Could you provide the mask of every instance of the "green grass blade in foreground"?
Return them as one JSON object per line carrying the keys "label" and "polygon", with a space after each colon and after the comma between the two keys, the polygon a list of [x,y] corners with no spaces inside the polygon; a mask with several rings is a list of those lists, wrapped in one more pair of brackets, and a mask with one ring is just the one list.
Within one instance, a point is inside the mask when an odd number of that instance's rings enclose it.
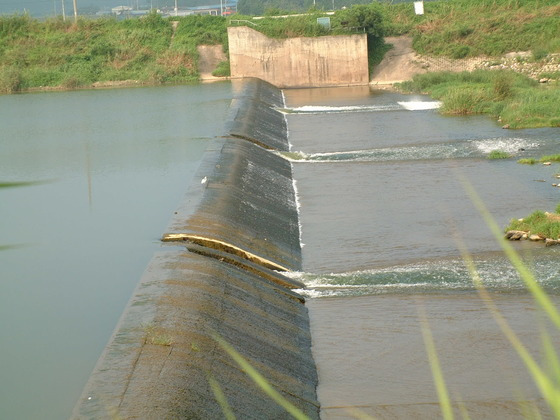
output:
{"label": "green grass blade in foreground", "polygon": [[211,388],[217,401],[221,408],[223,413],[226,420],[235,420],[236,418],[219,384],[213,376],[209,376],[208,381]]}
{"label": "green grass blade in foreground", "polygon": [[0,188],[12,188],[16,187],[29,186],[41,184],[50,182],[52,181],[20,181],[18,182],[0,182]]}
{"label": "green grass blade in foreground", "polygon": [[482,216],[512,264],[519,274],[528,289],[532,294],[535,300],[554,324],[560,331],[560,314],[555,306],[549,297],[537,282],[534,275],[523,262],[520,256],[511,245],[504,238],[501,230],[493,218],[480,197],[469,182],[464,178],[462,183],[472,201]]}
{"label": "green grass blade in foreground", "polygon": [[309,418],[296,407],[292,404],[270,385],[270,383],[247,361],[230,345],[218,335],[214,335],[213,337],[218,343],[234,360],[241,368],[245,372],[246,372],[259,388],[261,388],[266,394],[295,418],[299,420],[308,420]]}
{"label": "green grass blade in foreground", "polygon": [[453,410],[443,375],[432,334],[425,311],[423,307],[419,308],[419,315],[421,323],[421,329],[434,381],[442,414],[444,420],[454,420]]}
{"label": "green grass blade in foreground", "polygon": [[468,269],[479,294],[490,311],[505,337],[506,337],[521,359],[532,377],[537,387],[554,414],[555,418],[560,419],[560,389],[555,382],[546,373],[533,358],[500,312],[484,285],[477,271],[471,256],[467,254],[463,251],[463,260]]}
{"label": "green grass blade in foreground", "polygon": [[555,384],[556,387],[560,388],[560,362],[556,350],[548,333],[544,328],[541,328],[541,336],[542,344],[544,352],[544,356],[546,365],[546,371],[549,372]]}

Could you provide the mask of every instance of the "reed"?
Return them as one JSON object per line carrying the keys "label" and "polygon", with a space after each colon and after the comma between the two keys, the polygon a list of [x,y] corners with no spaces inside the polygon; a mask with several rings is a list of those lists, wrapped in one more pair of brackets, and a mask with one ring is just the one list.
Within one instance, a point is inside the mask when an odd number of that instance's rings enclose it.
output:
{"label": "reed", "polygon": [[560,30],[560,23],[557,18],[560,8],[556,0],[530,0],[522,1],[500,0],[455,0],[425,2],[425,16],[416,16],[410,3],[394,4],[386,4],[384,13],[386,35],[408,34],[414,37],[414,47],[419,53],[456,58],[462,58],[472,56],[498,56],[511,51],[522,51],[533,50],[534,59],[553,52],[560,52],[560,40],[556,35]]}
{"label": "reed", "polygon": [[401,83],[396,87],[405,92],[425,93],[443,102],[439,112],[449,115],[487,114],[499,120],[511,128],[542,127],[555,127],[560,126],[560,85],[543,86],[528,77],[508,71],[477,70],[472,72],[451,73],[447,72],[428,73],[415,76],[412,81]]}

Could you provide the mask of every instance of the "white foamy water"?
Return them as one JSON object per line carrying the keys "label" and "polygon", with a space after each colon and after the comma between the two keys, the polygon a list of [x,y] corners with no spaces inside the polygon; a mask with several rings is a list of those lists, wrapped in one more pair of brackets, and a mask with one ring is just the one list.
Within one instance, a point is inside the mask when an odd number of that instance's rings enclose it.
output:
{"label": "white foamy water", "polygon": [[359,112],[369,112],[390,111],[403,109],[398,104],[388,104],[386,105],[381,105],[369,106],[365,105],[355,106],[316,106],[308,105],[299,107],[280,109],[282,111],[289,113],[303,113],[307,114],[326,113],[336,113]]}
{"label": "white foamy water", "polygon": [[441,101],[400,101],[397,103],[405,109],[412,111],[437,109],[441,107]]}
{"label": "white foamy water", "polygon": [[357,112],[373,112],[388,111],[401,110],[403,109],[411,111],[428,110],[437,109],[441,106],[441,102],[437,101],[399,101],[399,102],[380,105],[368,105],[346,106],[330,106],[308,105],[298,107],[281,109],[280,111],[291,113],[334,113]]}
{"label": "white foamy water", "polygon": [[[318,274],[299,272],[288,273],[288,277],[304,282],[306,289],[299,289],[298,292],[309,298],[409,293],[432,293],[438,291],[460,290],[467,291],[475,289],[470,275],[462,260],[458,259],[431,261],[384,268],[342,273]],[[503,292],[519,291],[524,289],[524,285],[517,272],[505,257],[495,257],[486,259],[478,259],[475,263],[479,274],[485,286],[491,290]],[[550,258],[558,254],[550,251],[546,254],[532,260],[530,267],[538,282],[548,291],[557,291],[560,287],[557,283],[557,266],[550,264]]]}
{"label": "white foamy water", "polygon": [[453,142],[393,147],[388,147],[372,149],[318,153],[308,153],[297,151],[286,153],[281,153],[285,158],[294,162],[323,163],[334,163],[376,161],[438,160],[445,159],[470,158],[478,158],[485,157],[493,151],[504,151],[514,157],[539,147],[539,143],[535,141],[521,138],[492,138],[480,140],[462,140]]}
{"label": "white foamy water", "polygon": [[519,151],[534,149],[538,147],[540,143],[521,138],[502,137],[504,138],[496,138],[479,140],[473,141],[474,146],[480,151],[485,154],[488,154],[495,150],[511,153],[515,153]]}

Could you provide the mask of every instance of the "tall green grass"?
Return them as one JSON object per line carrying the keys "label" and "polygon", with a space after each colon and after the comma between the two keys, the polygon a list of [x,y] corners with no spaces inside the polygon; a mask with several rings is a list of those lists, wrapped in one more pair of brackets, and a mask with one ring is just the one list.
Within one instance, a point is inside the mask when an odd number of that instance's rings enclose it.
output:
{"label": "tall green grass", "polygon": [[0,92],[5,93],[40,87],[56,87],[73,88],[91,85],[96,82],[135,80],[142,83],[188,82],[198,79],[196,43],[205,41],[202,37],[192,37],[188,43],[184,42],[182,24],[178,27],[177,43],[174,38],[171,22],[154,12],[140,19],[116,20],[112,18],[95,19],[81,19],[75,24],[57,19],[38,21],[25,16],[0,16]]}
{"label": "tall green grass", "polygon": [[449,0],[426,2],[424,16],[415,16],[411,3],[385,4],[386,35],[408,34],[414,37],[414,49],[421,53],[458,58],[483,55],[496,56],[512,51],[525,51],[529,50],[540,51],[540,55],[556,52],[560,52],[560,21],[558,17],[560,6],[556,0]]}
{"label": "tall green grass", "polygon": [[555,127],[560,126],[560,86],[543,86],[537,82],[523,75],[509,71],[476,70],[472,72],[463,72],[459,73],[441,72],[422,74],[415,76],[412,81],[402,83],[398,86],[402,91],[426,93],[442,102],[441,112],[448,115],[488,114],[513,128],[536,127],[550,126]]}
{"label": "tall green grass", "polygon": [[538,235],[544,238],[556,239],[560,238],[560,220],[553,220],[544,212],[540,210],[536,210],[530,215],[522,219],[513,219],[505,229],[505,231],[516,230],[528,232]]}

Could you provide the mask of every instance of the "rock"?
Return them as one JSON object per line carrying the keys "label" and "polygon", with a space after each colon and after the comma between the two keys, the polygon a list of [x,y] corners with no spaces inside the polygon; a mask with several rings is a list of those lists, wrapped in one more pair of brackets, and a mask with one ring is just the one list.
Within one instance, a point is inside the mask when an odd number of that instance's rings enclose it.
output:
{"label": "rock", "polygon": [[543,165],[548,166],[552,165],[551,164],[551,162],[543,162]]}
{"label": "rock", "polygon": [[527,239],[527,232],[515,230],[511,230],[511,231],[506,232],[505,238],[509,240],[516,240]]}
{"label": "rock", "polygon": [[560,240],[556,240],[549,238],[548,237],[545,241],[545,246],[552,246],[560,244]]}
{"label": "rock", "polygon": [[543,241],[546,239],[536,234],[531,234],[528,239],[532,241]]}
{"label": "rock", "polygon": [[549,81],[549,79],[547,78],[541,78],[540,80],[539,78],[539,83],[548,83]]}
{"label": "rock", "polygon": [[510,127],[510,125],[509,124],[505,124],[505,125],[501,127],[504,129],[509,129]]}

